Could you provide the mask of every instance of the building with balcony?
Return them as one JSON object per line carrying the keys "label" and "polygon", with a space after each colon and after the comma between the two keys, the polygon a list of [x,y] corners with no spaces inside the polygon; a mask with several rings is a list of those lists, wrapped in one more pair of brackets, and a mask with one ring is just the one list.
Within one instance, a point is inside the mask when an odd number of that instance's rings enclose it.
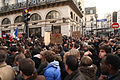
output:
{"label": "building with balcony", "polygon": [[[62,33],[62,35],[65,35],[70,36],[73,30],[74,31],[81,31],[81,18],[83,17],[82,10],[79,8],[77,0],[29,0],[28,5],[29,9],[31,10],[30,15],[30,21],[28,22],[29,26],[29,35],[33,34],[32,33],[37,35],[38,36],[44,36],[45,31],[52,31],[54,33]],[[1,36],[3,31],[4,32],[7,34],[12,35],[15,29],[18,28],[18,34],[20,33],[24,33],[25,31],[25,24],[22,17],[23,15],[23,11],[26,7],[26,0],[0,0],[0,34]]]}
{"label": "building with balcony", "polygon": [[96,27],[97,21],[96,23],[97,19],[96,7],[88,7],[86,8],[85,9],[85,27],[84,28],[86,33],[84,34],[90,34],[90,33],[95,31],[93,30],[97,28],[97,25]]}

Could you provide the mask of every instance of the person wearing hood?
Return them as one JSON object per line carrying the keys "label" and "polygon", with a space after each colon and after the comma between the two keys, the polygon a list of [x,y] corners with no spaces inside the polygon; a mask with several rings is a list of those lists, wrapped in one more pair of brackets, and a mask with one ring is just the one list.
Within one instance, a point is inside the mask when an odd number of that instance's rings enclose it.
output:
{"label": "person wearing hood", "polygon": [[45,56],[44,56],[48,64],[46,68],[44,68],[44,75],[46,78],[46,80],[61,80],[61,75],[59,63],[58,61],[55,61],[55,55],[54,57],[55,53],[52,51],[49,50],[44,52],[45,54]]}

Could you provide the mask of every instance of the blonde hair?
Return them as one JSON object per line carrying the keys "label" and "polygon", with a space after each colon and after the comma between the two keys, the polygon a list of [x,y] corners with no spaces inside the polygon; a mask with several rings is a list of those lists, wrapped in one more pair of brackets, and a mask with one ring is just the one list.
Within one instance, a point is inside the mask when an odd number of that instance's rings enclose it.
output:
{"label": "blonde hair", "polygon": [[93,63],[92,59],[88,56],[83,56],[81,59],[81,65],[84,66],[91,66]]}
{"label": "blonde hair", "polygon": [[77,49],[71,49],[71,50],[65,53],[64,56],[64,63],[66,61],[66,57],[69,55],[75,55],[73,56],[77,57],[78,60],[80,60],[80,56],[81,58],[80,53]]}

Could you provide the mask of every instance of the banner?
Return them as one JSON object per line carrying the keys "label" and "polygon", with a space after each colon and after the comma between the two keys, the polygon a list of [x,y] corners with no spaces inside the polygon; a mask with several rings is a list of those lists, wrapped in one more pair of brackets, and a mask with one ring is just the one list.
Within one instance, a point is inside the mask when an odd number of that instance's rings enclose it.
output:
{"label": "banner", "polygon": [[80,31],[76,31],[72,32],[72,37],[75,39],[81,39],[79,38],[83,36],[80,34]]}
{"label": "banner", "polygon": [[51,32],[45,32],[44,39],[44,41],[45,45],[49,45],[50,41],[50,36]]}
{"label": "banner", "polygon": [[56,44],[62,44],[63,43],[62,38],[62,34],[57,33],[55,34],[51,34],[50,39],[51,37],[51,43]]}

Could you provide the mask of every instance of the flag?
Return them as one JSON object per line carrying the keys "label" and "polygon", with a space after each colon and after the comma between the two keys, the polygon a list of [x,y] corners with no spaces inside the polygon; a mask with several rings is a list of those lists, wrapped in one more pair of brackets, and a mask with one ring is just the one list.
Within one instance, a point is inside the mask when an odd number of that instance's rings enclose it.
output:
{"label": "flag", "polygon": [[9,38],[10,42],[12,42],[13,38],[11,35]]}
{"label": "flag", "polygon": [[18,29],[17,27],[13,34],[13,38],[17,39],[18,37],[17,38],[18,33]]}

